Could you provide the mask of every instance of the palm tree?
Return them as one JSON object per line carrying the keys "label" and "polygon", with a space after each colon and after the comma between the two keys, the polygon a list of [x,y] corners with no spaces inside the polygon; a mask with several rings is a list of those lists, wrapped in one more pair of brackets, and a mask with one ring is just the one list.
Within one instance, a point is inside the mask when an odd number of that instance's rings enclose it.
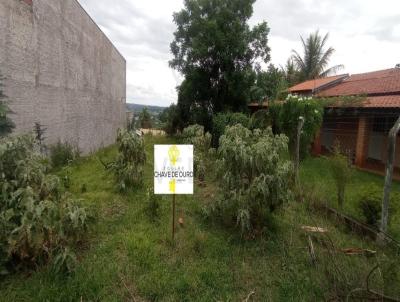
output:
{"label": "palm tree", "polygon": [[286,64],[283,68],[281,65],[281,69],[283,72],[288,86],[290,87],[298,83],[299,73],[296,67],[292,57],[291,57],[287,59]]}
{"label": "palm tree", "polygon": [[336,74],[338,70],[342,69],[344,65],[336,65],[332,67],[328,68],[327,67],[331,56],[335,50],[332,46],[325,50],[325,45],[329,36],[328,32],[323,38],[317,29],[317,31],[309,35],[305,42],[302,36],[301,38],[300,36],[303,46],[304,55],[302,56],[296,51],[292,49],[292,57],[300,76],[300,80],[306,80],[324,77],[331,75]]}

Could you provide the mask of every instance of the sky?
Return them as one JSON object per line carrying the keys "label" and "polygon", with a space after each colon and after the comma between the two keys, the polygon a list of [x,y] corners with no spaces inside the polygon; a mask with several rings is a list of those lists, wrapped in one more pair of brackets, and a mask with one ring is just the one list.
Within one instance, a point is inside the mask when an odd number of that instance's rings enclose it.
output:
{"label": "sky", "polygon": [[[400,63],[400,0],[259,0],[255,3],[253,16],[249,22],[252,26],[265,20],[270,27],[269,44],[271,48],[271,62],[277,66],[284,65],[293,48],[301,52],[300,36],[306,37],[317,29],[323,34],[329,32],[328,45],[336,49],[331,59],[331,65],[342,64],[346,67],[341,73],[358,73],[394,67],[396,63]],[[182,80],[182,75],[169,67],[168,62],[171,58],[169,48],[175,29],[172,13],[183,9],[183,0],[78,0],[84,8],[127,60],[127,102],[150,105],[167,106],[177,101],[176,88]]]}

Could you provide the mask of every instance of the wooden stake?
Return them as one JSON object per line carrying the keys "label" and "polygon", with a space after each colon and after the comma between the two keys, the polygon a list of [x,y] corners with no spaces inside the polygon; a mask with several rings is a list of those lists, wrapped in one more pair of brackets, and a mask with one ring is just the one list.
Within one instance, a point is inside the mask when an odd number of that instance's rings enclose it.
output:
{"label": "wooden stake", "polygon": [[[386,232],[387,228],[388,221],[388,217],[389,213],[388,214],[390,194],[393,172],[393,167],[395,156],[395,150],[397,134],[400,129],[400,117],[399,117],[392,128],[389,133],[388,140],[388,154],[386,166],[386,172],[383,197],[382,206],[381,221],[380,232]],[[378,236],[379,240],[383,236]]]}
{"label": "wooden stake", "polygon": [[173,194],[172,197],[172,239],[174,242],[175,232],[175,194]]}

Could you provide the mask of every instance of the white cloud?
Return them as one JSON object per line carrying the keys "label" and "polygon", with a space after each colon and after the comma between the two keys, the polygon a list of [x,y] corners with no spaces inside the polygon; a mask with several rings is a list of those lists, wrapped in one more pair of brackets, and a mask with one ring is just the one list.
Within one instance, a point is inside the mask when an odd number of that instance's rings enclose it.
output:
{"label": "white cloud", "polygon": [[[352,73],[363,72],[393,67],[396,63],[400,63],[400,0],[335,0],[258,0],[254,6],[254,14],[250,23],[255,24],[263,20],[267,21],[271,29],[270,38],[271,62],[277,65],[284,65],[293,48],[301,50],[299,35],[305,36],[318,28],[321,33],[330,32],[328,44],[336,49],[331,61],[332,65],[344,63],[346,72]],[[102,29],[127,60],[127,101],[132,102],[167,106],[177,99],[175,87],[181,82],[181,76],[175,71],[169,68],[168,63],[171,57],[168,46],[172,40],[175,27],[172,21],[172,14],[183,7],[183,0],[120,0],[116,1],[102,0],[78,0]]]}

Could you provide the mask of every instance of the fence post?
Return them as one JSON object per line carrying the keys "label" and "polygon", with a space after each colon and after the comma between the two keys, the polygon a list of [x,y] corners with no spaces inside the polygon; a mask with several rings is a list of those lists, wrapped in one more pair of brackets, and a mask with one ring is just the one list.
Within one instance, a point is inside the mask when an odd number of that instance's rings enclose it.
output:
{"label": "fence post", "polygon": [[[391,129],[389,133],[388,140],[388,154],[386,166],[386,171],[384,188],[382,205],[381,222],[380,230],[383,234],[387,229],[389,210],[390,193],[392,181],[395,155],[396,138],[398,133],[400,129],[400,116]],[[378,238],[382,239],[384,237],[380,236]]]}
{"label": "fence post", "polygon": [[299,119],[297,129],[296,143],[295,150],[295,164],[294,162],[295,168],[295,183],[298,188],[299,186],[299,171],[300,151],[300,143],[301,131],[303,127],[304,123],[304,117],[300,116]]}

